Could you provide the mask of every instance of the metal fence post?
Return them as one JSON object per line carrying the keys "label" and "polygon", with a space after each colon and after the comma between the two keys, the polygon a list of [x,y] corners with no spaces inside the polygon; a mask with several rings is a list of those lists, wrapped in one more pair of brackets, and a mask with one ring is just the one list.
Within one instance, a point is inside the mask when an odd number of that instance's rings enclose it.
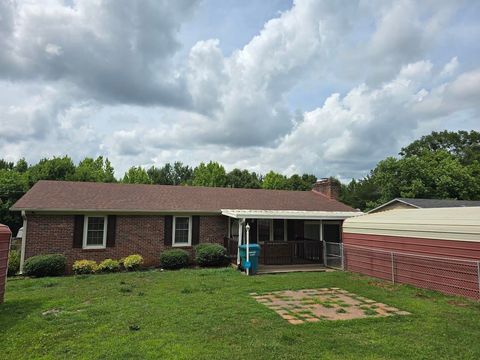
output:
{"label": "metal fence post", "polygon": [[480,261],[477,261],[477,276],[479,291],[479,296],[480,294]]}
{"label": "metal fence post", "polygon": [[395,278],[394,263],[395,259],[394,258],[394,254],[395,253],[391,252],[391,263],[392,279],[392,283],[395,284]]}
{"label": "metal fence post", "polygon": [[345,270],[344,255],[344,247],[342,242],[340,245],[341,267],[342,268],[340,269]]}

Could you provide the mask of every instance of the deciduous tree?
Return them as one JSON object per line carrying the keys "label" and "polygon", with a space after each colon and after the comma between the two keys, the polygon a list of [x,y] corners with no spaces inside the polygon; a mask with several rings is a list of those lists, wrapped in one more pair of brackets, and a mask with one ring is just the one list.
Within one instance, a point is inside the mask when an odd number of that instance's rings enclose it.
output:
{"label": "deciduous tree", "polygon": [[217,162],[210,161],[210,162],[206,164],[202,162],[197,166],[194,170],[192,185],[199,186],[221,187],[225,187],[227,183],[227,178],[225,168]]}

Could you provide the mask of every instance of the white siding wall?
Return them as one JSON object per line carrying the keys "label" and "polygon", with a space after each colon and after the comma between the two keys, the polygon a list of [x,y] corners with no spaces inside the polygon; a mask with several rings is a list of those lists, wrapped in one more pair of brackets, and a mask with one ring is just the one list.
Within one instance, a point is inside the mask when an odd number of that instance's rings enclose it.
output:
{"label": "white siding wall", "polygon": [[343,232],[348,233],[382,235],[436,239],[465,241],[480,242],[480,207],[460,207],[456,208],[414,209],[394,210],[370,214],[352,218],[345,220],[343,226]]}

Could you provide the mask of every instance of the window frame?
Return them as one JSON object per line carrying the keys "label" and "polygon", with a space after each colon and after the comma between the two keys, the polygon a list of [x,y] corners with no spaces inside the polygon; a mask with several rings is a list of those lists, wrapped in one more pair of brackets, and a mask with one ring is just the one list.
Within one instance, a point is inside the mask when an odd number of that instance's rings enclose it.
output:
{"label": "window frame", "polygon": [[[82,244],[82,248],[87,250],[94,249],[105,249],[106,247],[107,234],[108,224],[108,216],[100,214],[92,214],[88,215],[85,215],[84,218],[83,240]],[[104,218],[103,237],[102,245],[88,245],[87,243],[89,218]]]}
{"label": "window frame", "polygon": [[[192,216],[190,215],[180,215],[178,216],[174,216],[173,218],[172,231],[172,247],[191,247],[192,245]],[[188,226],[188,242],[186,243],[176,243],[176,219],[178,218],[187,218],[189,219]]]}

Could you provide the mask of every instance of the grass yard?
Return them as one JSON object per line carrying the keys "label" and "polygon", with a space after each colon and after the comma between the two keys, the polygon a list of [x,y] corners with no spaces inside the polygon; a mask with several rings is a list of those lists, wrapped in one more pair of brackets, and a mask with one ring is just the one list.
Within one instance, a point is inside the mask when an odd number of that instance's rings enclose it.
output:
{"label": "grass yard", "polygon": [[[151,271],[136,273],[40,279],[13,279],[8,281],[5,304],[0,305],[0,357],[6,359],[39,358],[136,359],[351,359],[480,359],[480,304],[460,298],[444,296],[436,293],[405,286],[395,286],[366,277],[342,272],[318,273],[299,273],[246,277],[230,269],[214,270],[185,270],[174,272]],[[336,287],[411,313],[410,315],[335,321],[325,320],[293,326],[272,310],[255,300],[249,293],[262,293],[292,289],[311,289],[324,287]]]}

